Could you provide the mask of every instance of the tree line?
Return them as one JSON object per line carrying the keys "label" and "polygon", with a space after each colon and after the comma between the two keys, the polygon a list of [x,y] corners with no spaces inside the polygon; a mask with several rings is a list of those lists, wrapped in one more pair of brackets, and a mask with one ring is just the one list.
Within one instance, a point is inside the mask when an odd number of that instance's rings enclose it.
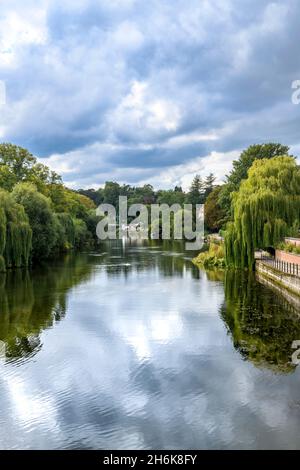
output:
{"label": "tree line", "polygon": [[266,143],[268,144],[253,145],[241,153],[239,159],[233,162],[233,167],[230,174],[226,176],[225,183],[211,194],[215,208],[212,212],[214,219],[218,209],[221,211],[223,233],[225,237],[224,252],[224,261],[226,266],[253,269],[255,260],[254,256],[255,250],[260,249],[270,250],[278,247],[286,236],[299,236],[300,220],[300,169],[295,156],[291,155],[289,147],[278,143]]}
{"label": "tree line", "polygon": [[186,192],[179,186],[169,190],[161,190],[155,191],[152,185],[136,186],[109,181],[105,183],[104,187],[97,190],[91,189],[74,191],[66,187],[58,174],[42,163],[26,149],[10,143],[2,143],[0,147],[0,272],[7,268],[25,266],[55,256],[59,253],[75,249],[81,250],[94,247],[96,240],[96,226],[99,219],[96,215],[96,207],[102,203],[108,203],[114,205],[118,210],[119,196],[127,196],[129,205],[138,203],[147,204],[155,203],[172,205],[177,204],[202,204],[206,202],[214,189],[215,176],[211,173],[204,180],[197,174],[193,180],[190,189]]}
{"label": "tree line", "polygon": [[32,262],[38,262],[53,256],[60,252],[75,249],[81,249],[92,246],[96,238],[95,230],[97,221],[94,202],[89,198],[67,188],[63,183],[60,176],[38,161],[28,150],[9,143],[0,144],[0,271],[4,271],[9,267],[16,267],[25,266]]}
{"label": "tree line", "polygon": [[289,153],[289,147],[278,143],[269,143],[265,144],[252,145],[242,152],[238,160],[233,161],[232,171],[225,178],[225,183],[212,191],[205,203],[206,225],[217,230],[222,229],[222,234],[226,239],[223,247],[210,246],[208,251],[195,258],[195,263],[207,266],[218,266],[222,265],[252,269],[254,265],[254,254],[256,249],[273,249],[279,246],[280,242],[287,236],[299,236],[300,220],[300,169],[294,156]]}
{"label": "tree line", "polygon": [[136,186],[109,181],[97,189],[89,189],[71,190],[64,185],[60,176],[38,161],[28,150],[9,143],[0,144],[0,272],[9,267],[24,266],[72,249],[83,249],[93,247],[96,242],[96,227],[98,220],[95,209],[102,203],[109,203],[118,208],[119,196],[127,196],[129,204],[167,204],[171,206],[175,204],[205,204],[205,227],[207,232],[217,232],[221,230],[225,237],[225,257],[228,265],[249,267],[253,265],[255,248],[274,246],[285,236],[297,233],[299,228],[300,173],[295,157],[289,154],[289,147],[276,143],[252,145],[241,153],[240,157],[234,162],[230,173],[226,175],[224,184],[215,185],[216,177],[211,172],[205,179],[196,174],[188,191],[183,191],[182,187],[176,185],[173,189],[156,191],[152,185]]}
{"label": "tree line", "polygon": [[162,204],[164,203],[169,205],[178,204],[182,206],[184,204],[204,204],[208,197],[215,187],[215,176],[211,172],[206,178],[202,178],[199,174],[195,176],[188,191],[184,192],[181,186],[176,186],[172,189],[155,191],[152,185],[148,184],[141,186],[133,186],[126,184],[120,184],[117,182],[107,181],[103,188],[93,189],[78,189],[79,193],[89,198],[98,206],[103,203],[109,203],[118,209],[119,196],[126,196],[128,199],[128,205],[137,204]]}
{"label": "tree line", "polygon": [[211,233],[226,229],[227,223],[234,220],[234,205],[233,201],[234,195],[239,191],[241,184],[248,176],[248,171],[256,160],[272,159],[283,155],[293,157],[289,152],[289,147],[278,143],[266,143],[260,144],[252,145],[243,151],[238,159],[233,161],[232,168],[229,174],[224,176],[225,180],[223,184],[215,184],[216,178],[212,172],[205,179],[197,174],[194,178],[188,191],[184,192],[181,186],[175,186],[174,189],[155,191],[152,185],[148,184],[139,187],[125,184],[121,185],[117,182],[109,181],[105,183],[104,187],[96,189],[82,189],[78,190],[79,193],[88,197],[98,206],[102,203],[108,203],[113,205],[118,209],[118,200],[119,196],[128,196],[128,205],[138,203],[147,204],[156,203],[161,204],[165,203],[169,205],[178,204],[182,206],[184,204],[205,204],[205,228],[207,232]]}

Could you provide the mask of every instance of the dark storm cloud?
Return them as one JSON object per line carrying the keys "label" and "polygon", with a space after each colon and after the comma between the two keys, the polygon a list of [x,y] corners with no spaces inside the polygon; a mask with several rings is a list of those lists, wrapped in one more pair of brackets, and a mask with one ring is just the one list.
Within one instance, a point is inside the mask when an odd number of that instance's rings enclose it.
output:
{"label": "dark storm cloud", "polygon": [[298,46],[300,38],[298,23],[300,8],[298,1],[224,0],[209,1],[157,0],[66,1],[63,5],[56,0],[30,1],[26,3],[16,0],[3,2],[0,24],[0,78],[6,82],[8,101],[2,112],[0,124],[0,137],[27,147],[63,174],[65,180],[74,185],[102,184],[103,178],[137,182],[145,179],[164,185],[162,174],[170,174],[169,181],[175,183],[185,168],[192,173],[198,169],[192,165],[213,152],[220,154],[209,169],[220,175],[224,162],[231,164],[227,152],[238,151],[251,143],[276,140],[296,147],[300,145],[299,136],[300,108],[291,104],[291,83],[300,77]]}

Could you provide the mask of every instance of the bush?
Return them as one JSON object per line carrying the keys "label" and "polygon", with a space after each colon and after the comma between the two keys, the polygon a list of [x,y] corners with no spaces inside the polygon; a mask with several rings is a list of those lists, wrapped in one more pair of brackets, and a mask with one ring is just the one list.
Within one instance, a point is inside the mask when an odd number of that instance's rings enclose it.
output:
{"label": "bush", "polygon": [[297,246],[289,242],[282,242],[276,247],[279,249],[283,251],[285,251],[290,253],[299,254],[300,256],[300,246]]}
{"label": "bush", "polygon": [[220,268],[225,266],[224,251],[224,246],[225,245],[221,244],[210,243],[208,250],[200,253],[197,257],[193,259],[194,264],[198,266],[202,266],[206,268],[215,267],[220,267]]}

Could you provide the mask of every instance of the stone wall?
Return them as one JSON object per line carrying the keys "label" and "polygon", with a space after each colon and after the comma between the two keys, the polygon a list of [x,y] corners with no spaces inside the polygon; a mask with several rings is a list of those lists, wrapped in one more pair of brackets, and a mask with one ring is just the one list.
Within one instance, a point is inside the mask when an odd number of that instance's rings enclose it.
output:
{"label": "stone wall", "polygon": [[296,294],[300,296],[300,277],[289,274],[284,273],[276,269],[270,265],[266,262],[257,260],[256,263],[256,270],[258,275],[263,277],[268,280],[271,281],[279,287],[287,289],[290,293]]}

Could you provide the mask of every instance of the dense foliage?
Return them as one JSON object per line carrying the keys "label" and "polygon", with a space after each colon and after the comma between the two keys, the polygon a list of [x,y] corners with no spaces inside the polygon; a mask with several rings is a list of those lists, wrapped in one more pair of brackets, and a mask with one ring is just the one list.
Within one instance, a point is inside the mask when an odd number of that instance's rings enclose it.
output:
{"label": "dense foliage", "polygon": [[[194,179],[188,192],[184,192],[180,186],[176,186],[173,190],[161,190],[157,191],[149,184],[139,187],[132,186],[111,181],[107,181],[103,188],[73,191],[64,186],[60,176],[38,161],[28,150],[12,144],[6,143],[0,145],[0,271],[4,271],[6,267],[13,267],[26,265],[32,261],[39,261],[50,257],[57,253],[75,248],[80,249],[93,245],[96,240],[96,227],[97,221],[95,207],[102,203],[108,203],[114,205],[118,212],[119,196],[128,196],[128,206],[135,204],[144,204],[148,205],[153,203],[173,205],[178,203],[182,209],[184,203],[197,204],[203,204],[213,191],[215,178],[213,174],[208,175],[204,180],[197,174]],[[171,237],[174,230],[174,224],[171,220]],[[160,220],[155,222],[160,230]]]}
{"label": "dense foliage", "polygon": [[[180,205],[179,209],[183,215],[183,204],[205,204],[205,227],[208,232],[217,232],[226,227],[225,248],[226,264],[250,268],[253,264],[254,249],[277,245],[285,235],[293,235],[299,229],[299,170],[293,157],[287,156],[289,148],[280,144],[270,143],[261,145],[252,145],[242,153],[239,159],[233,162],[233,169],[222,186],[215,186],[215,177],[211,173],[204,179],[199,175],[195,176],[187,193],[178,185],[173,189],[156,191],[149,183],[139,187],[108,181],[99,189],[84,189],[76,191],[67,188],[57,174],[41,163],[27,150],[12,144],[0,144],[0,272],[9,267],[25,266],[32,261],[39,261],[60,252],[93,246],[96,241],[96,229],[97,219],[95,209],[100,203],[109,203],[115,206],[118,212],[119,196],[128,196],[128,206],[135,204],[165,204],[169,206]],[[171,238],[172,236],[178,219],[171,211]],[[161,222],[160,218],[152,223],[151,229],[161,232]],[[211,260],[215,254],[206,254]],[[232,221],[226,226],[228,220]]]}
{"label": "dense foliage", "polygon": [[52,256],[56,253],[74,248],[82,248],[86,246],[91,246],[95,239],[95,229],[96,225],[95,204],[87,197],[65,187],[57,174],[41,163],[25,149],[11,144],[0,144],[0,271],[4,271],[8,267],[26,266],[32,261],[39,261]]}
{"label": "dense foliage", "polygon": [[243,180],[248,178],[248,172],[255,160],[266,159],[270,159],[279,156],[288,155],[289,147],[278,143],[269,143],[265,144],[260,144],[252,145],[242,152],[238,160],[233,161],[233,168],[229,175],[226,176],[225,184],[223,185],[219,195],[219,203],[221,207],[226,213],[229,220],[232,217],[231,204],[231,198],[233,193],[239,190],[240,185]]}
{"label": "dense foliage", "polygon": [[220,192],[222,191],[222,186],[216,186],[211,192],[208,196],[205,202],[205,222],[207,230],[211,232],[217,232],[221,229],[224,224],[226,220],[226,211],[220,206],[219,199]]}
{"label": "dense foliage", "polygon": [[6,266],[11,267],[15,266],[19,267],[23,265],[27,265],[30,257],[32,233],[28,218],[25,212],[24,207],[16,203],[10,194],[3,190],[0,190],[0,271],[4,271]]}
{"label": "dense foliage", "polygon": [[177,186],[173,189],[155,191],[152,185],[146,184],[143,186],[133,186],[126,184],[121,185],[117,182],[107,181],[103,188],[96,189],[81,189],[77,192],[88,197],[97,205],[104,203],[111,204],[118,209],[119,196],[127,196],[128,206],[135,204],[150,204],[154,203],[171,205],[176,204],[203,204],[214,188],[215,176],[211,173],[203,180],[198,174],[193,178],[189,191],[184,192],[180,186]]}
{"label": "dense foliage", "polygon": [[294,157],[284,156],[271,159],[256,160],[248,172],[248,179],[243,181],[238,192],[233,193],[232,199],[233,221],[228,224],[225,239],[225,254],[227,265],[252,268],[254,263],[254,251],[258,248],[266,248],[277,245],[285,236],[297,234],[299,229],[300,209],[300,169],[297,165]]}

